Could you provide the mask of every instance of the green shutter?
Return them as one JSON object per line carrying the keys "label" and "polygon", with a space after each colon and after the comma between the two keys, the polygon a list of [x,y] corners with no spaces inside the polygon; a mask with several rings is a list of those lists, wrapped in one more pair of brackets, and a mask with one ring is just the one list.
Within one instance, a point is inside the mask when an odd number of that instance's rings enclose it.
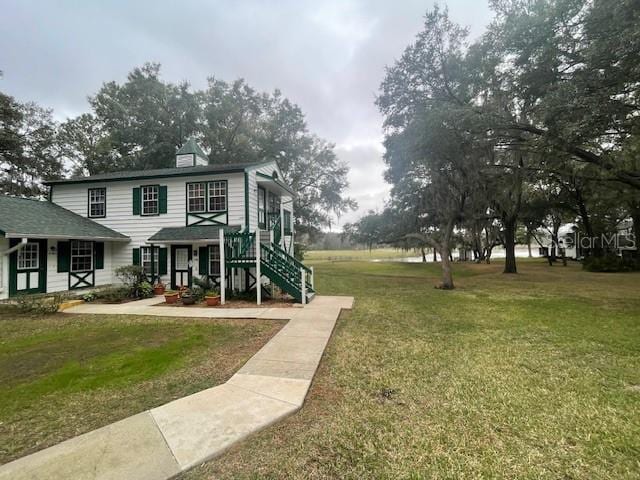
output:
{"label": "green shutter", "polygon": [[70,268],[70,241],[59,241],[57,248],[58,252],[57,259],[57,273],[69,272]]}
{"label": "green shutter", "polygon": [[206,247],[199,247],[199,276],[203,276],[208,274],[209,253],[209,249],[205,246]]}
{"label": "green shutter", "polygon": [[132,261],[133,265],[140,265],[141,263],[140,252],[140,248],[133,248],[133,256]]}
{"label": "green shutter", "polygon": [[95,260],[94,265],[95,269],[98,270],[104,269],[104,242],[94,242],[94,256]]}
{"label": "green shutter", "polygon": [[167,212],[167,186],[160,186],[159,189],[159,213],[162,214],[166,214]]}
{"label": "green shutter", "polygon": [[133,202],[132,207],[133,211],[133,215],[140,215],[141,213],[140,209],[141,205],[141,189],[138,187],[134,188],[133,189]]}
{"label": "green shutter", "polygon": [[160,248],[159,251],[159,275],[166,275],[168,271],[167,264],[167,248]]}

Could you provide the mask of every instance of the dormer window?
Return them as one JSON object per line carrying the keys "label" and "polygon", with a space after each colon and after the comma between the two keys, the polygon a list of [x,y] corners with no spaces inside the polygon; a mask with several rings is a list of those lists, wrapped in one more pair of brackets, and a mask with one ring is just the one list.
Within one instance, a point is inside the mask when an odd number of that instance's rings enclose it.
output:
{"label": "dormer window", "polygon": [[106,215],[106,188],[91,188],[88,192],[88,218],[104,218]]}

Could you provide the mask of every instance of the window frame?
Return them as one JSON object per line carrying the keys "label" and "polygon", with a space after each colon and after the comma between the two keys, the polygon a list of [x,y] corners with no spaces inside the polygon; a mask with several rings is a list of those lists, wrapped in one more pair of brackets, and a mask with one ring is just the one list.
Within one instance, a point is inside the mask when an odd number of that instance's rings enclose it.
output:
{"label": "window frame", "polygon": [[[220,264],[221,259],[220,254],[220,247],[218,244],[208,245],[208,275],[213,276],[220,275],[221,271]],[[211,267],[217,264],[217,268],[213,268]],[[214,252],[216,253],[214,256]]]}
{"label": "window frame", "polygon": [[[160,215],[160,187],[159,183],[154,185],[144,185],[140,186],[140,203],[141,201],[140,210],[141,216],[156,216]],[[145,200],[145,191],[148,189],[155,189],[155,200]],[[155,202],[155,212],[151,212],[145,213],[145,202]]]}
{"label": "window frame", "polygon": [[[37,242],[27,242],[22,248],[18,250],[17,255],[17,260],[16,264],[17,270],[21,271],[38,270],[40,267],[40,244]],[[29,267],[24,264],[25,260],[27,260],[24,255],[29,247],[31,255],[35,252],[35,265],[34,267],[33,257],[29,258]],[[35,245],[35,250],[30,249]],[[21,260],[24,263],[21,267]]]}
{"label": "window frame", "polygon": [[[212,213],[219,213],[227,211],[228,191],[228,184],[227,180],[213,180],[207,182],[206,188],[207,190],[206,203],[207,212]],[[216,198],[224,198],[224,208],[220,209],[211,209],[211,200]],[[224,195],[212,195],[212,185],[219,184],[223,185]],[[215,187],[213,189],[215,192]]]}
{"label": "window frame", "polygon": [[[106,194],[106,187],[96,187],[88,189],[88,207],[87,218],[105,218],[106,216],[107,201]],[[102,214],[98,215],[92,213],[92,205],[103,205],[103,210]],[[102,192],[103,197],[102,201],[94,201],[91,194],[95,192]]]}
{"label": "window frame", "polygon": [[[200,214],[207,212],[208,195],[207,197],[207,181],[201,181],[199,182],[187,182],[186,187],[186,203],[187,213]],[[192,197],[190,196],[191,192],[191,187],[197,185],[202,185],[202,196],[194,197],[192,198],[197,199],[202,199],[203,210],[192,210],[191,207],[190,201]]]}
{"label": "window frame", "polygon": [[[142,268],[145,275],[151,275],[152,271],[151,270],[152,261],[149,257],[145,262],[145,256],[149,256],[152,249],[152,247],[148,246],[141,246],[140,249],[140,265]],[[153,250],[153,262],[155,265],[154,275],[160,277],[159,271],[160,267],[159,258],[160,247],[155,247],[154,245]],[[149,268],[148,271],[145,267],[145,263],[149,263]]]}
{"label": "window frame", "polygon": [[[70,240],[70,258],[69,269],[70,273],[81,273],[90,272],[94,271],[94,242],[89,240]],[[89,259],[89,269],[85,268],[79,269],[74,268],[74,258],[80,258]],[[85,252],[81,254],[73,251],[76,250],[80,250],[79,245],[81,244],[85,244],[89,245],[89,253]]]}
{"label": "window frame", "polygon": [[[267,204],[266,197],[266,188],[258,186],[258,197],[257,201],[258,207],[258,227],[263,229],[266,228],[267,217],[266,202]],[[262,206],[261,208],[260,201],[262,198]],[[260,218],[262,213],[262,219]]]}

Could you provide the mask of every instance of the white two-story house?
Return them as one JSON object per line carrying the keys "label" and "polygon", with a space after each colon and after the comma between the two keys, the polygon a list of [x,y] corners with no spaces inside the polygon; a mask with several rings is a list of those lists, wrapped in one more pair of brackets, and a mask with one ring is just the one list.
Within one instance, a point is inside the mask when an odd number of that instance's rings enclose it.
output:
{"label": "white two-story house", "polygon": [[299,300],[306,301],[313,295],[311,270],[293,258],[293,191],[284,182],[276,161],[251,164],[210,165],[206,155],[194,140],[189,140],[176,154],[175,168],[117,172],[45,182],[49,189],[49,202],[0,196],[0,253],[0,299],[26,293],[45,293],[94,287],[116,283],[115,269],[122,265],[141,264],[151,282],[161,281],[171,288],[192,286],[194,277],[207,277],[224,291],[251,291],[259,284],[274,283]]}

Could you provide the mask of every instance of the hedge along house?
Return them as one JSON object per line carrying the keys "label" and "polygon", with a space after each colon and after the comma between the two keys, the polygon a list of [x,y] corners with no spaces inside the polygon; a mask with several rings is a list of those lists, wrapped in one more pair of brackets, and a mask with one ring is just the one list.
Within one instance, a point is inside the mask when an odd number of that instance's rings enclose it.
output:
{"label": "hedge along house", "polygon": [[130,241],[128,237],[50,202],[4,196],[0,196],[0,300],[20,294],[54,292],[87,287],[111,283],[113,278],[111,253],[115,247]]}
{"label": "hedge along house", "polygon": [[[210,165],[205,154],[192,138],[176,154],[175,167],[162,169],[117,172],[45,182],[49,189],[49,205],[71,214],[85,223],[101,227],[124,240],[105,243],[104,254],[105,276],[93,274],[93,282],[68,282],[68,288],[73,289],[117,282],[114,271],[118,266],[134,264],[142,266],[151,282],[161,281],[172,288],[191,287],[196,277],[207,278],[220,287],[223,295],[228,290],[257,291],[258,303],[266,290],[261,287],[265,284],[274,283],[299,301],[308,301],[313,295],[312,271],[293,258],[294,231],[293,226],[293,190],[282,181],[282,174],[275,161],[248,164]],[[79,249],[87,244],[72,243],[70,261],[74,268],[73,275],[90,272],[88,264],[85,272],[79,271]],[[56,269],[64,267],[64,259],[56,263]],[[48,238],[41,228],[39,238]],[[45,285],[42,289],[48,292],[55,290]],[[82,240],[66,236],[70,240]]]}

